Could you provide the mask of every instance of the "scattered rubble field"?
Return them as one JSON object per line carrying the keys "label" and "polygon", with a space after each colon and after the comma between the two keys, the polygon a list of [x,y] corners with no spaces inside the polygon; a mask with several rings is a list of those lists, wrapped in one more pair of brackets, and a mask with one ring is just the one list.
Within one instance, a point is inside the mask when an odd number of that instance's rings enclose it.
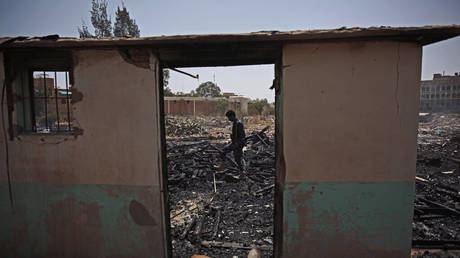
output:
{"label": "scattered rubble field", "polygon": [[[418,137],[418,142],[416,172],[416,191],[414,207],[413,236],[413,248],[428,249],[455,249],[460,250],[460,114],[451,114],[435,113],[433,114],[421,114],[420,119]],[[413,257],[459,257],[457,252],[431,251],[427,250],[422,253],[413,254]]]}
{"label": "scattered rubble field", "polygon": [[[221,162],[220,151],[228,140],[231,125],[223,118],[206,118],[166,117],[169,202],[170,206],[171,238],[174,257],[190,257],[196,253],[213,257],[246,257],[250,248],[255,246],[262,250],[263,257],[271,257],[273,253],[273,229],[275,169],[274,140],[274,117],[256,118],[245,118],[244,122],[248,136],[248,143],[245,149],[246,175],[242,175],[234,168],[232,155],[228,155],[224,171],[214,167]],[[416,189],[414,208],[412,257],[458,257],[460,246],[460,114],[421,114],[419,123],[416,171]],[[456,249],[456,251],[443,251],[443,249]],[[268,126],[268,131],[261,131]]]}
{"label": "scattered rubble field", "polygon": [[220,150],[225,146],[230,132],[231,124],[223,118],[204,118],[166,117],[167,145],[168,183],[171,229],[170,233],[173,253],[173,257],[190,257],[195,254],[206,255],[212,257],[230,257],[235,256],[246,257],[251,247],[258,247],[262,252],[263,257],[271,257],[273,252],[274,187],[275,181],[274,128],[274,118],[247,118],[243,121],[248,136],[244,154],[246,174],[241,174],[234,166],[233,156],[229,154],[223,169],[219,169],[215,166],[221,163]]}

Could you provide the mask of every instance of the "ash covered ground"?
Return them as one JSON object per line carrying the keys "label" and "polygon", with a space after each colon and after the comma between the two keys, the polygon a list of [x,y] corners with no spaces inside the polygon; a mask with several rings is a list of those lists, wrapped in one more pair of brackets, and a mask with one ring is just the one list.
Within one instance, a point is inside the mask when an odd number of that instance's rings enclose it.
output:
{"label": "ash covered ground", "polygon": [[[171,236],[174,257],[190,257],[195,254],[206,255],[210,257],[230,257],[235,256],[246,257],[251,247],[256,246],[262,251],[263,257],[271,257],[273,250],[274,186],[275,182],[274,117],[250,118],[245,118],[244,122],[247,136],[247,143],[244,154],[246,174],[241,174],[233,164],[233,156],[229,154],[223,170],[214,167],[222,162],[220,151],[228,141],[231,124],[224,118],[201,118],[167,117],[166,121],[169,199],[170,208]],[[269,128],[261,132],[267,125]]]}
{"label": "ash covered ground", "polygon": [[[247,175],[243,176],[234,167],[231,160],[226,160],[226,169],[220,171],[213,167],[221,162],[219,150],[223,148],[228,139],[231,124],[223,118],[202,118],[166,117],[167,139],[168,179],[172,245],[174,257],[190,257],[195,254],[206,255],[212,257],[246,257],[251,246],[256,246],[262,249],[263,257],[271,257],[273,253],[273,231],[275,166],[274,143],[274,117],[250,118],[243,119],[249,139],[245,151],[245,156]],[[414,246],[411,257],[459,257],[459,251],[444,251],[428,249],[423,240],[438,241],[439,248],[455,245],[460,238],[460,114],[448,114],[437,113],[420,116],[418,135],[416,174],[416,189],[414,208],[413,239],[419,246]],[[267,126],[271,128],[257,137],[254,135]]]}
{"label": "ash covered ground", "polygon": [[[416,193],[414,207],[413,234],[414,247],[424,249],[425,243],[421,240],[437,241],[438,249],[453,247],[459,249],[460,237],[460,114],[435,113],[420,116],[418,135],[417,160],[416,167]],[[458,252],[452,251],[448,252],[442,251],[424,251],[412,257],[460,257]],[[414,243],[421,243],[417,247]]]}

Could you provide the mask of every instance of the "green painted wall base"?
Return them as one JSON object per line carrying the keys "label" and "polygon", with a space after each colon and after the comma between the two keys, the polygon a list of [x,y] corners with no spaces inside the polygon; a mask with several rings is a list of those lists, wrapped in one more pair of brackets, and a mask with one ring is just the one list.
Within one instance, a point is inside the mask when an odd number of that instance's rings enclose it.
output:
{"label": "green painted wall base", "polygon": [[14,210],[10,205],[7,182],[3,181],[0,184],[0,215],[2,219],[0,223],[1,228],[0,239],[1,246],[0,257],[151,257],[155,255],[163,258],[162,234],[162,222],[158,220],[161,214],[159,206],[158,189],[153,187],[141,186],[93,185],[73,185],[13,182]]}
{"label": "green painted wall base", "polygon": [[283,253],[288,257],[409,257],[411,245],[411,232],[414,192],[414,182],[358,183],[341,182],[337,183],[315,183],[303,182],[285,184],[283,197],[284,201],[283,214]]}

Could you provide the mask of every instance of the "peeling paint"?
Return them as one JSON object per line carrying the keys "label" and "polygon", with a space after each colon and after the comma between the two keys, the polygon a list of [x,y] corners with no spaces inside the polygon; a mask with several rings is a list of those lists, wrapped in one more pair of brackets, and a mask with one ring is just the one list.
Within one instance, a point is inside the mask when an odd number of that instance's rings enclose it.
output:
{"label": "peeling paint", "polygon": [[83,94],[80,92],[74,87],[71,89],[72,94],[71,101],[72,105],[73,104],[80,102],[83,98]]}
{"label": "peeling paint", "polygon": [[156,226],[157,224],[156,222],[150,214],[146,207],[142,204],[135,200],[130,201],[129,209],[130,213],[133,219],[138,225],[145,226]]}
{"label": "peeling paint", "polygon": [[119,52],[120,56],[127,62],[138,67],[144,68],[146,69],[150,69],[150,50],[148,49],[120,49]]}
{"label": "peeling paint", "polygon": [[[74,255],[81,257],[87,257],[92,256],[97,257],[103,255],[103,251],[98,247],[104,244],[104,234],[102,225],[101,210],[102,206],[97,201],[87,202],[71,197],[66,198],[66,199],[54,202],[49,208],[45,219],[44,224],[46,231],[50,237],[47,248],[52,256],[59,257]],[[62,248],[67,246],[79,246],[85,248],[76,248],[75,250]]]}
{"label": "peeling paint", "polygon": [[75,127],[72,127],[73,134],[75,139],[79,136],[83,135],[84,131],[84,129],[77,127],[73,126]]}
{"label": "peeling paint", "polygon": [[[314,257],[324,256],[333,257],[408,257],[411,244],[411,229],[413,190],[413,182],[365,183],[305,183],[289,183],[285,185],[284,200],[284,248],[286,257],[300,256],[297,250],[303,249],[301,257],[309,256]],[[308,247],[304,243],[309,243]]]}
{"label": "peeling paint", "polygon": [[[154,255],[163,258],[163,251],[162,228],[152,219],[159,216],[160,198],[151,196],[153,192],[158,192],[158,188],[149,186],[95,185],[73,185],[12,182],[15,190],[15,209],[14,214],[8,205],[0,205],[0,222],[0,244],[0,257],[150,257]],[[1,204],[8,203],[8,187],[6,181],[0,181],[0,200]],[[149,226],[140,226],[131,215],[130,204],[131,200],[137,200],[136,214],[141,214],[141,223]],[[138,210],[152,211],[142,214]]]}

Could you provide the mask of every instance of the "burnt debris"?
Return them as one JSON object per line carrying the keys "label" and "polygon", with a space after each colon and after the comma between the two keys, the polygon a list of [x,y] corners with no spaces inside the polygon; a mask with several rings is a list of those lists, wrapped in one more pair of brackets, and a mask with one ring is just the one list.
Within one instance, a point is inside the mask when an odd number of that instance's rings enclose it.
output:
{"label": "burnt debris", "polygon": [[422,249],[459,249],[460,243],[460,114],[424,114],[421,118],[419,126],[416,172],[416,191],[414,207],[413,234],[413,248]]}
{"label": "burnt debris", "polygon": [[[168,125],[175,127],[174,121],[184,121],[195,128],[201,128],[198,133],[188,134],[172,134],[167,139],[168,182],[171,228],[171,237],[174,257],[190,257],[195,254],[201,254],[213,257],[230,257],[235,256],[246,257],[251,248],[256,247],[262,251],[263,257],[271,257],[273,252],[274,191],[275,175],[274,134],[270,132],[270,127],[265,123],[255,127],[247,126],[247,131],[254,132],[248,135],[244,155],[246,174],[240,173],[234,164],[232,155],[229,155],[222,170],[215,165],[222,163],[219,150],[223,148],[226,142],[224,135],[228,135],[228,129],[224,127],[229,124],[214,118],[201,121],[202,125],[194,126],[196,120],[174,118]],[[174,129],[170,132],[182,132],[181,129]]]}

